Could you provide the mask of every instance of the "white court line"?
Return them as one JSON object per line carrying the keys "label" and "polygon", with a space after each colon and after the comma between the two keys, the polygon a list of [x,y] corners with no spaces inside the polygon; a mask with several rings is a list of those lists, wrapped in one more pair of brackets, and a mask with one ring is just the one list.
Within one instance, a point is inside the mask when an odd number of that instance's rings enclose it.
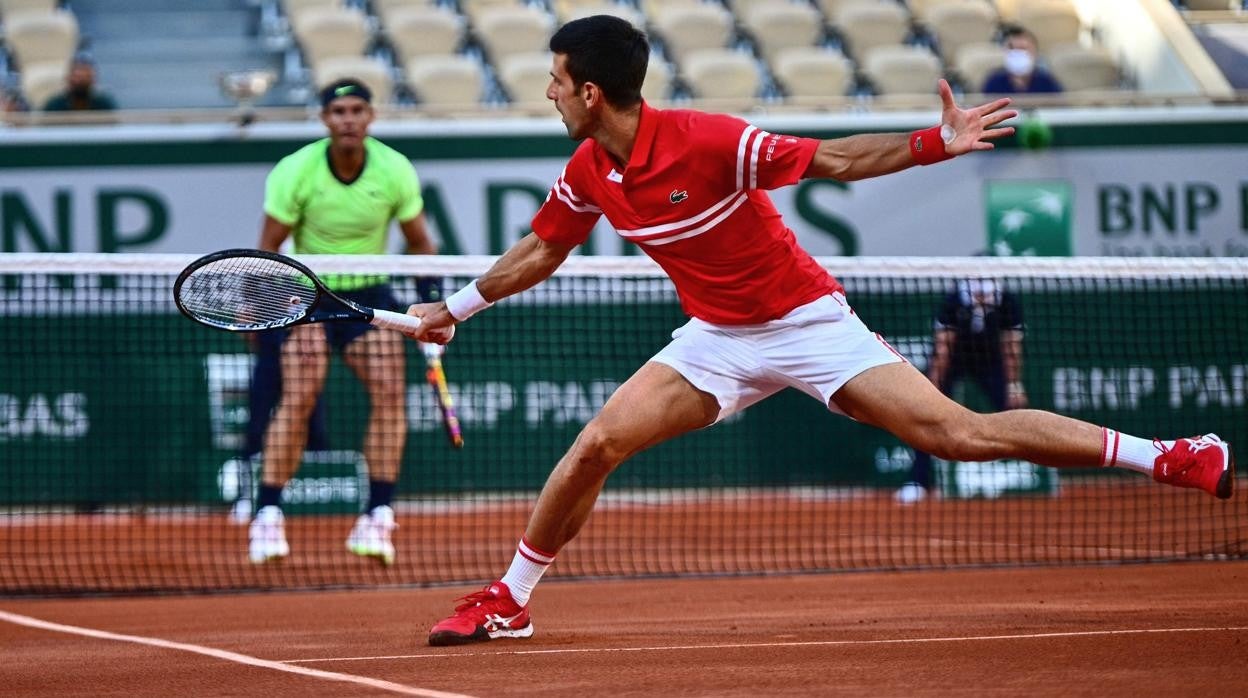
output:
{"label": "white court line", "polygon": [[119,634],[88,628],[59,624],[0,610],[0,620],[27,627],[100,639],[126,642],[199,654],[236,663],[332,681],[352,683],[395,693],[426,698],[473,698],[467,695],[419,688],[373,678],[288,665],[282,662],[261,659],[224,650],[148,637]]}
{"label": "white court line", "polygon": [[977,636],[856,640],[773,642],[633,647],[590,648],[572,648],[537,650],[519,650],[471,653],[433,653],[400,655],[282,660],[287,664],[307,663],[434,658],[449,658],[518,655],[668,651],[784,647],[874,645],[983,641],[1117,635],[1204,632],[1248,631],[1248,626],[1210,627],[1108,630]]}

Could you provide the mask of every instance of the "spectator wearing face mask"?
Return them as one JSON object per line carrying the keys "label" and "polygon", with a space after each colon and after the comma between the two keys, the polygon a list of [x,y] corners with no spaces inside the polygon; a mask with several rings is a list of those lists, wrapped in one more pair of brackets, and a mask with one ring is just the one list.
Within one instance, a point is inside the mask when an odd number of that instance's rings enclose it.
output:
{"label": "spectator wearing face mask", "polygon": [[1006,52],[1004,66],[988,76],[982,89],[983,93],[998,94],[1041,93],[1059,93],[1063,91],[1061,86],[1052,74],[1037,64],[1038,44],[1036,37],[1029,31],[1024,28],[1015,26],[1004,31]]}

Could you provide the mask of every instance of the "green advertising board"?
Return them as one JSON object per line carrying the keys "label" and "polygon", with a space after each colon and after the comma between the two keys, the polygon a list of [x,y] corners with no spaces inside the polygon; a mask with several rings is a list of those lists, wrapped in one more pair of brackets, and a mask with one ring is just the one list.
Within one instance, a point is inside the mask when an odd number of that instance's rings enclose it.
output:
{"label": "green advertising board", "polygon": [[[79,507],[185,504],[227,506],[248,487],[239,461],[250,356],[239,337],[198,327],[165,308],[99,307],[54,318],[11,315],[0,326],[0,478],[0,507],[46,504]],[[458,451],[447,443],[418,348],[409,343],[407,366],[409,430],[399,491],[403,497],[536,491],[578,432],[619,384],[669,340],[670,331],[685,321],[673,300],[598,297],[594,303],[545,302],[520,295],[463,326],[443,359],[463,426],[466,447]],[[1005,279],[1022,297],[1026,320],[1024,379],[1033,405],[1147,437],[1173,437],[1213,431],[1232,441],[1248,438],[1244,396],[1248,388],[1248,299],[1242,279],[1143,282],[1088,279]],[[836,415],[801,393],[786,391],[734,418],[640,454],[612,475],[610,488],[790,487],[895,487],[907,478],[910,450],[886,433]],[[361,443],[368,412],[366,395],[343,364],[333,361],[326,390],[332,458],[310,455],[287,501],[310,511],[356,511],[363,492]],[[926,361],[934,311],[948,282],[849,277],[843,281],[859,315],[920,367]],[[947,496],[1000,496],[1015,491],[1052,492],[1056,486],[1049,472],[1009,462],[997,465],[946,464],[938,467]],[[970,390],[964,397],[973,407],[986,408],[983,399]]]}

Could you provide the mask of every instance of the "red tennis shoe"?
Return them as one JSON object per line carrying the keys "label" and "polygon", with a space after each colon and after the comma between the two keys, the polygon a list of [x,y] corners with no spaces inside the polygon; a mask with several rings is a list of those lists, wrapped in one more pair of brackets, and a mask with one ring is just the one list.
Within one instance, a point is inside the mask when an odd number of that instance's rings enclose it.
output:
{"label": "red tennis shoe", "polygon": [[466,644],[500,638],[529,638],[533,633],[533,627],[527,608],[519,606],[513,599],[507,585],[497,580],[484,589],[461,598],[454,615],[437,623],[430,631],[428,643],[433,646],[445,646]]}
{"label": "red tennis shoe", "polygon": [[1178,439],[1172,448],[1166,449],[1158,444],[1162,451],[1155,461],[1153,475],[1156,481],[1180,487],[1197,488],[1221,499],[1228,499],[1233,495],[1235,474],[1234,459],[1229,445],[1213,433],[1202,436]]}

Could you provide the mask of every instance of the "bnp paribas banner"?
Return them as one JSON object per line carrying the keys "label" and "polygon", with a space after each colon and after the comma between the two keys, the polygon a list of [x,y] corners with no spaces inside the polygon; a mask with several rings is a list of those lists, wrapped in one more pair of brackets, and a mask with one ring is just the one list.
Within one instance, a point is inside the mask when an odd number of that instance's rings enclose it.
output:
{"label": "bnp paribas banner", "polygon": [[[804,246],[816,255],[965,255],[988,250],[1004,255],[1091,255],[1244,256],[1248,249],[1248,109],[1053,113],[1053,143],[1046,150],[1024,150],[1007,141],[996,151],[863,182],[807,181],[775,192],[772,197]],[[153,252],[197,253],[226,247],[254,245],[258,237],[265,175],[277,160],[323,133],[318,123],[262,126],[245,132],[229,127],[38,130],[0,132],[0,251]],[[429,217],[446,253],[497,254],[528,231],[528,223],[574,148],[554,119],[532,122],[377,124],[374,133],[412,158],[422,180]],[[768,130],[827,138],[868,130],[903,130],[926,125],[930,115],[902,117],[755,118]],[[637,253],[603,222],[582,253],[600,255]]]}
{"label": "bnp paribas banner", "polygon": [[[55,303],[53,319],[28,307],[60,296],[47,287],[17,286],[10,297],[34,291],[0,327],[0,507],[52,504],[89,508],[146,502],[233,505],[248,501],[258,466],[245,447],[252,356],[239,336],[201,327],[178,315],[169,299],[172,280],[168,278],[116,279],[90,288],[92,303]],[[443,359],[466,441],[462,450],[450,447],[418,347],[407,342],[406,440],[401,486],[403,494],[435,497],[464,492],[532,492],[616,388],[666,341],[683,316],[675,301],[624,284],[607,296],[587,293],[583,283],[561,284],[557,278],[543,287],[561,290],[523,294],[491,310],[487,320],[465,324]],[[1027,320],[1023,379],[1032,405],[1139,435],[1175,436],[1213,431],[1235,444],[1248,440],[1248,326],[1248,295],[1243,278],[1125,284],[1091,278],[1078,283],[1006,281],[1023,299]],[[795,488],[823,497],[834,488],[895,488],[909,476],[913,451],[883,431],[829,414],[826,405],[789,389],[721,423],[640,453],[611,477],[611,487],[634,491],[661,488]],[[367,488],[361,444],[369,416],[367,396],[342,362],[333,361],[326,386],[326,451],[310,452],[285,494],[294,511],[356,511]],[[944,286],[881,282],[872,275],[844,279],[857,311],[921,371],[930,352],[932,312],[939,304]],[[992,464],[938,463],[938,482],[949,497],[991,497],[1053,492],[1059,485],[1052,471],[1014,460]],[[976,386],[963,384],[957,398],[979,409],[991,408]],[[1063,471],[1063,482],[1086,475]],[[404,278],[400,296],[412,288]]]}

